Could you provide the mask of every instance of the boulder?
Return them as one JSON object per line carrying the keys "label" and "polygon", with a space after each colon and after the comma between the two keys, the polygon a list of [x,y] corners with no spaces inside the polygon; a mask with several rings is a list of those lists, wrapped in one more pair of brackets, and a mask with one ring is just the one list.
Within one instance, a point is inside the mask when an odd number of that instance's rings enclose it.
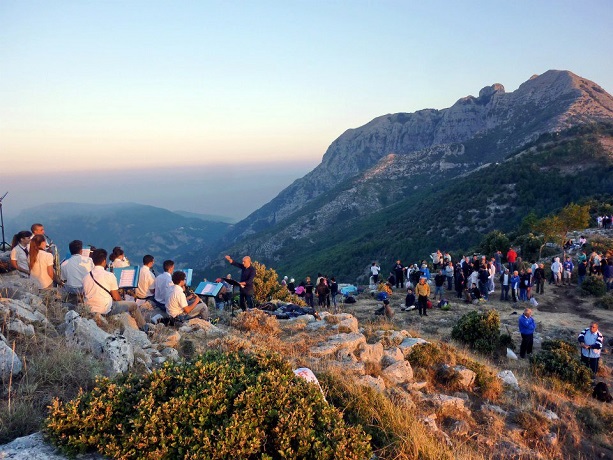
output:
{"label": "boulder", "polygon": [[[0,446],[0,459],[23,460],[65,460],[69,457],[60,454],[54,446],[45,442],[41,431],[28,436],[17,438],[7,444]],[[79,460],[103,460],[104,456],[94,453],[88,454],[78,454]]]}
{"label": "boulder", "polygon": [[207,337],[220,337],[224,335],[224,331],[218,327],[210,323],[210,321],[198,318],[193,318],[188,321],[188,325],[193,328],[197,330],[203,331]]}
{"label": "boulder", "polygon": [[179,343],[181,339],[181,335],[179,331],[175,331],[173,330],[164,340],[162,343],[163,348],[164,347],[174,348],[176,349],[179,345]]}
{"label": "boulder", "polygon": [[366,344],[366,339],[364,335],[360,333],[339,333],[341,334],[336,334],[329,337],[328,341],[318,346],[311,349],[311,355],[317,357],[327,357],[334,356],[339,350],[344,349],[353,352],[362,344]]}
{"label": "boulder", "polygon": [[508,415],[508,412],[499,406],[486,403],[481,405],[481,411],[484,412],[491,412],[495,413],[499,415],[506,416]]}
{"label": "boulder", "polygon": [[27,325],[18,319],[14,318],[9,321],[7,327],[8,331],[28,337],[32,337],[35,335],[35,331],[33,325],[29,324]]}
{"label": "boulder", "polygon": [[164,348],[161,352],[162,356],[167,359],[173,361],[175,361],[179,359],[179,355],[178,351],[174,348],[166,347],[168,348]]}
{"label": "boulder", "polygon": [[541,406],[538,407],[538,412],[546,418],[551,421],[555,421],[559,420],[559,416],[554,412]]}
{"label": "boulder", "polygon": [[0,299],[0,305],[4,305],[4,309],[8,308],[9,310],[14,316],[27,323],[40,324],[40,325],[49,326],[50,324],[46,317],[43,313],[34,310],[31,306],[20,300],[14,299]]}
{"label": "boulder", "polygon": [[406,330],[397,331],[393,330],[387,330],[385,331],[376,331],[375,335],[377,336],[378,340],[382,342],[385,348],[396,347],[400,345],[404,339],[412,337]]}
{"label": "boulder", "polygon": [[387,396],[396,406],[405,409],[415,409],[416,407],[410,394],[406,391],[398,387],[393,387],[386,390]]}
{"label": "boulder", "polygon": [[405,358],[410,352],[412,347],[418,344],[424,344],[428,343],[428,342],[421,338],[412,338],[408,337],[404,339],[403,339],[401,343],[397,346],[402,352]]}
{"label": "boulder", "polygon": [[369,344],[365,343],[361,344],[358,350],[357,354],[358,360],[364,363],[371,363],[378,364],[382,361],[384,351],[383,346],[380,342],[373,344]]}
{"label": "boulder", "polygon": [[132,345],[127,340],[124,336],[118,335],[112,335],[106,338],[103,349],[103,355],[105,359],[105,366],[110,375],[115,375],[125,373],[134,363],[134,353]]}
{"label": "boulder", "polygon": [[403,361],[397,362],[387,367],[381,372],[381,376],[387,381],[394,385],[399,385],[403,383],[412,381],[413,377],[413,371],[409,362],[404,360]]}
{"label": "boulder", "polygon": [[[332,328],[341,333],[358,333],[359,330],[358,321],[353,315],[343,314],[347,316],[347,318],[343,319],[337,324]],[[341,316],[340,314],[336,317]]]}
{"label": "boulder", "polygon": [[466,410],[465,401],[464,399],[456,397],[443,394],[436,394],[429,397],[428,400],[436,406],[445,408],[450,407],[460,410]]}
{"label": "boulder", "polygon": [[404,361],[404,356],[401,350],[397,347],[392,348],[384,349],[382,358],[381,363],[384,368],[389,366],[397,362]]}
{"label": "boulder", "polygon": [[465,388],[470,388],[473,384],[475,380],[476,376],[475,372],[461,365],[458,365],[453,368],[455,372],[460,376],[458,384]]}
{"label": "boulder", "polygon": [[364,375],[355,382],[360,385],[369,387],[376,391],[381,393],[385,391],[385,384],[384,380],[380,377],[375,377],[368,375]]}
{"label": "boulder", "polygon": [[508,370],[503,370],[503,371],[498,372],[497,377],[502,380],[504,384],[510,387],[515,389],[519,389],[519,384],[517,379],[514,375],[512,371]]}
{"label": "boulder", "polygon": [[0,379],[5,380],[9,378],[9,376],[19,374],[21,371],[23,366],[21,361],[17,355],[7,343],[3,341],[0,341]]}

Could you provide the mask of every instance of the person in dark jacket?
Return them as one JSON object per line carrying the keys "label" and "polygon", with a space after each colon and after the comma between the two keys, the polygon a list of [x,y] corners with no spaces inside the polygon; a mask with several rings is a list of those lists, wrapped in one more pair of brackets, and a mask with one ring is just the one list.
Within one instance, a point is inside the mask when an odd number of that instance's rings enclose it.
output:
{"label": "person in dark jacket", "polygon": [[228,254],[224,257],[230,264],[241,269],[240,288],[240,293],[239,302],[240,308],[244,311],[248,308],[253,308],[254,306],[253,302],[254,288],[254,281],[256,273],[255,267],[252,265],[250,256],[244,256],[241,263],[235,262]]}
{"label": "person in dark jacket", "polygon": [[335,277],[331,277],[330,280],[330,293],[332,305],[333,305],[336,313],[337,310],[337,300],[336,300],[338,293],[338,284],[335,279]]}
{"label": "person in dark jacket", "polygon": [[455,279],[454,280],[454,284],[456,292],[457,298],[462,298],[462,294],[465,289],[466,285],[466,279],[464,274],[464,270],[457,264],[454,275]]}
{"label": "person in dark jacket", "polygon": [[544,287],[546,275],[544,269],[544,264],[541,262],[534,272],[533,276],[534,284],[536,288],[536,294],[544,294]]}
{"label": "person in dark jacket", "polygon": [[393,266],[392,270],[395,276],[395,287],[397,288],[401,288],[403,287],[404,279],[404,271],[405,269],[402,264],[400,260],[397,260],[395,265]]}
{"label": "person in dark jacket", "polygon": [[408,288],[407,293],[405,300],[405,304],[404,308],[401,309],[404,311],[409,311],[415,309],[416,299],[414,292],[412,288]]}
{"label": "person in dark jacket", "polygon": [[479,290],[482,296],[487,300],[488,298],[488,285],[490,274],[485,265],[481,265],[478,276],[479,282]]}
{"label": "person in dark jacket", "polygon": [[578,277],[578,286],[581,286],[587,275],[588,266],[587,265],[587,260],[582,260],[578,265],[577,271]]}
{"label": "person in dark jacket", "polygon": [[522,341],[520,347],[520,358],[524,358],[528,355],[532,355],[533,343],[533,336],[536,329],[536,324],[532,315],[532,311],[530,308],[526,308],[523,314],[519,317],[518,324],[520,333],[522,337]]}
{"label": "person in dark jacket", "polygon": [[316,292],[318,299],[318,306],[321,307],[325,307],[326,305],[326,299],[330,292],[329,288],[326,283],[326,281],[324,277],[320,277],[319,283],[316,287]]}

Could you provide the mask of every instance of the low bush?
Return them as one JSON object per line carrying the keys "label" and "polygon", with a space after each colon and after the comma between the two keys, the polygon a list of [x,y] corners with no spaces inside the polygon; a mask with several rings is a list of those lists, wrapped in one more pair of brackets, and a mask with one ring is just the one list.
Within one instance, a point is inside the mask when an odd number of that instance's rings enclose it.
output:
{"label": "low bush", "polygon": [[560,340],[553,340],[551,341],[544,341],[539,352],[532,356],[531,361],[533,372],[538,375],[544,375],[556,377],[563,382],[568,383],[577,389],[582,390],[590,389],[592,378],[590,369],[580,361],[579,352],[576,346]]}
{"label": "low bush", "polygon": [[271,268],[267,268],[264,264],[254,261],[253,265],[256,270],[256,274],[254,280],[254,299],[257,304],[262,304],[272,300],[279,300],[292,303],[301,306],[307,305],[300,297],[290,293],[286,286],[280,284],[278,280],[278,276],[275,270]]}
{"label": "low bush", "polygon": [[277,355],[262,353],[224,353],[212,351],[198,357],[193,363],[182,362],[172,363],[142,378],[131,375],[120,376],[116,381],[102,378],[91,392],[83,392],[67,404],[54,399],[46,424],[45,431],[50,440],[68,454],[95,451],[112,458],[133,459],[190,458],[241,459],[255,458],[270,459],[293,458],[316,459],[364,459],[370,457],[369,437],[358,427],[346,424],[338,410],[326,403],[318,387],[295,376],[288,363]]}
{"label": "low bush", "polygon": [[584,280],[580,286],[580,294],[583,296],[590,296],[601,297],[607,294],[606,286],[605,282],[600,277],[594,276],[587,276]]}
{"label": "low bush", "polygon": [[597,307],[607,310],[613,310],[613,296],[609,295],[607,295],[599,299],[595,303]]}
{"label": "low bush", "polygon": [[486,310],[482,312],[476,311],[470,312],[462,316],[453,328],[451,334],[452,338],[466,344],[471,348],[481,353],[490,354],[497,350],[500,346],[500,318],[497,310]]}

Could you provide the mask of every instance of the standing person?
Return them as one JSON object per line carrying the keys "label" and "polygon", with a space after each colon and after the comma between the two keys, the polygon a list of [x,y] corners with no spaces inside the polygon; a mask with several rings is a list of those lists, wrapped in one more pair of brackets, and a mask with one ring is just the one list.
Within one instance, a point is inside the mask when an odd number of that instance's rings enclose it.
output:
{"label": "standing person", "polygon": [[544,294],[544,287],[546,275],[544,269],[544,263],[540,263],[537,268],[534,272],[533,276],[534,282],[536,289],[537,294]]}
{"label": "standing person", "polygon": [[230,264],[241,269],[240,288],[240,293],[239,302],[240,308],[244,311],[248,308],[253,308],[254,282],[256,271],[252,264],[250,256],[244,256],[241,263],[235,262],[228,254],[224,257]]}
{"label": "standing person", "polygon": [[433,270],[437,270],[439,266],[443,261],[443,256],[439,248],[437,251],[431,255]]}
{"label": "standing person", "polygon": [[325,281],[324,277],[319,278],[319,282],[316,287],[316,291],[318,299],[318,307],[325,307],[326,305],[326,299],[329,294],[329,289]]}
{"label": "standing person", "polygon": [[163,272],[155,278],[154,289],[154,302],[165,309],[169,294],[174,284],[172,281],[172,276],[175,264],[173,260],[165,260],[163,264]]}
{"label": "standing person", "polygon": [[134,319],[141,330],[147,332],[146,323],[136,303],[122,300],[118,290],[117,280],[114,274],[105,270],[107,263],[107,251],[103,249],[95,249],[92,254],[92,259],[95,267],[83,278],[83,287],[87,305],[92,313],[95,314],[96,322],[99,324],[103,322],[102,317],[119,314],[125,312],[129,312]]}
{"label": "standing person", "polygon": [[496,273],[503,273],[502,260],[502,254],[500,250],[497,250],[495,254],[494,255],[494,260],[496,269]]}
{"label": "standing person", "polygon": [[313,294],[314,286],[312,282],[310,277],[307,276],[305,280],[304,286],[304,297],[305,301],[309,307],[314,308],[314,296]]}
{"label": "standing person", "polygon": [[83,244],[81,240],[74,240],[69,243],[69,250],[71,254],[70,258],[61,263],[61,277],[64,283],[62,289],[66,294],[79,296],[83,297],[83,278],[95,267],[91,258],[81,255]]}
{"label": "standing person", "polygon": [[24,274],[29,276],[30,272],[29,263],[29,245],[32,235],[31,231],[23,230],[14,235],[12,242],[12,249],[10,255],[10,263],[12,268]]}
{"label": "standing person", "polygon": [[335,313],[337,310],[337,300],[336,300],[338,293],[338,284],[335,279],[335,277],[331,277],[330,282],[330,293],[332,304],[334,307]]}
{"label": "standing person", "polygon": [[146,254],[148,255],[143,256],[143,264],[139,272],[139,276],[137,286],[135,290],[135,298],[142,300],[149,300],[154,298],[155,290],[155,276],[153,271],[154,259],[152,255]]}
{"label": "standing person", "polygon": [[489,299],[489,288],[488,284],[489,284],[490,273],[485,265],[481,265],[481,267],[479,270],[478,275],[479,285],[478,283],[479,290],[482,296],[487,300]]}
{"label": "standing person", "polygon": [[536,328],[536,324],[532,315],[532,311],[530,308],[526,308],[523,313],[519,318],[518,322],[519,330],[521,334],[522,340],[520,347],[520,358],[525,358],[526,354],[531,355],[533,347],[533,335]]}
{"label": "standing person", "polygon": [[404,279],[404,272],[405,268],[402,264],[400,260],[397,260],[395,265],[393,267],[392,271],[394,272],[395,278],[395,287],[397,288],[401,288],[403,287]]}
{"label": "standing person", "polygon": [[418,297],[418,307],[420,316],[427,316],[427,306],[428,298],[430,294],[430,286],[428,285],[424,276],[421,276],[419,282],[415,288],[415,292]]}
{"label": "standing person", "polygon": [[510,272],[514,272],[515,270],[515,266],[517,258],[517,254],[515,250],[511,247],[510,247],[508,251],[506,256],[509,267]]}
{"label": "standing person", "polygon": [[567,256],[566,259],[563,264],[563,278],[562,280],[564,285],[568,285],[569,287],[571,284],[572,274],[573,268],[574,270],[574,265],[570,256]]}
{"label": "standing person", "polygon": [[439,295],[439,300],[443,300],[444,286],[446,277],[443,273],[443,270],[439,270],[439,272],[435,277],[435,290],[434,297],[436,300],[436,296]]}
{"label": "standing person", "polygon": [[517,303],[519,297],[519,293],[520,277],[518,271],[514,271],[512,276],[511,279],[511,287],[512,299],[513,303]]}
{"label": "standing person", "polygon": [[445,270],[445,274],[447,281],[447,290],[451,291],[452,290],[452,286],[454,275],[454,268],[453,264],[450,260],[446,265]]}
{"label": "standing person", "polygon": [[373,284],[375,284],[376,285],[378,281],[378,276],[381,269],[379,265],[378,266],[376,262],[372,262],[370,269],[372,278],[373,280]]}
{"label": "standing person", "polygon": [[554,283],[558,286],[561,284],[563,267],[561,263],[560,264],[560,259],[559,257],[555,257],[553,262],[551,266],[552,275]]}
{"label": "standing person", "polygon": [[598,328],[598,323],[595,322],[590,323],[590,327],[585,329],[579,334],[578,339],[581,349],[581,361],[589,367],[595,375],[598,371],[600,354],[603,346],[604,339]]}
{"label": "standing person", "polygon": [[578,265],[577,278],[579,288],[580,287],[585,279],[587,275],[588,267],[587,263],[587,259],[583,259]]}
{"label": "standing person", "polygon": [[295,294],[295,279],[293,278],[292,277],[287,285],[287,287],[288,291],[292,294]]}
{"label": "standing person", "polygon": [[458,264],[457,266],[456,264],[454,284],[457,298],[460,299],[466,286],[466,279],[462,267]]}
{"label": "standing person", "polygon": [[509,295],[508,297],[511,281],[511,277],[509,269],[505,268],[503,273],[501,274],[500,279],[501,288],[501,292],[500,301],[509,301]]}
{"label": "standing person", "polygon": [[40,289],[48,289],[52,287],[54,274],[53,266],[54,264],[54,259],[51,253],[46,252],[47,242],[44,235],[37,234],[33,236],[30,243],[29,256],[30,277],[35,279]]}

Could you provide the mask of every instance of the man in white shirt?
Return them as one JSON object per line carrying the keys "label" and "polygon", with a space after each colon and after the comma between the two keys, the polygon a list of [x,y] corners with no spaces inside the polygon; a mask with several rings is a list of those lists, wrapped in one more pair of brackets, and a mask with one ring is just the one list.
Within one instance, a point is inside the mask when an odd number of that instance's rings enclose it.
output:
{"label": "man in white shirt", "polygon": [[155,280],[155,276],[152,270],[154,263],[154,257],[151,255],[145,255],[143,258],[143,265],[140,270],[139,275],[138,284],[135,291],[136,298],[142,300],[149,300],[154,298]]}
{"label": "man in white shirt", "polygon": [[174,270],[174,261],[170,260],[164,260],[163,267],[164,272],[155,278],[154,289],[154,301],[160,306],[165,308],[170,291],[173,286],[172,277]]}
{"label": "man in white shirt", "polygon": [[117,281],[115,275],[105,270],[107,263],[107,251],[103,249],[96,249],[92,254],[92,259],[95,267],[83,278],[83,287],[86,300],[86,304],[95,315],[97,323],[104,322],[101,317],[119,314],[125,312],[129,312],[136,322],[140,329],[146,331],[146,323],[138,307],[135,302],[122,301],[118,289]]}
{"label": "man in white shirt", "polygon": [[83,245],[82,241],[78,240],[74,240],[68,244],[71,255],[72,256],[61,263],[61,277],[64,283],[62,289],[65,293],[79,296],[83,296],[83,278],[95,267],[91,258],[82,256],[81,253]]}
{"label": "man in white shirt", "polygon": [[186,274],[180,270],[172,274],[173,287],[170,291],[166,306],[168,315],[175,320],[182,321],[199,316],[204,319],[208,319],[208,308],[196,295],[189,305],[185,294]]}
{"label": "man in white shirt", "polygon": [[10,254],[10,261],[12,268],[28,276],[30,272],[29,263],[29,245],[32,234],[30,231],[24,230],[16,234],[13,239],[13,247]]}

